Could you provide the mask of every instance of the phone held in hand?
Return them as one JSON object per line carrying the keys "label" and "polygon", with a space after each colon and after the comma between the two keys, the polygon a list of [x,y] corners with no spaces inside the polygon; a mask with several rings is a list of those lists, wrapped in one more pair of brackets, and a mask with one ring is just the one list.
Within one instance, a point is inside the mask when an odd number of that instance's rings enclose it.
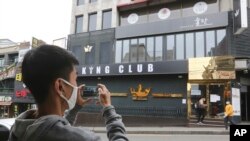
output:
{"label": "phone held in hand", "polygon": [[98,87],[96,86],[84,86],[84,89],[82,93],[81,94],[82,98],[86,98],[97,99],[99,98]]}

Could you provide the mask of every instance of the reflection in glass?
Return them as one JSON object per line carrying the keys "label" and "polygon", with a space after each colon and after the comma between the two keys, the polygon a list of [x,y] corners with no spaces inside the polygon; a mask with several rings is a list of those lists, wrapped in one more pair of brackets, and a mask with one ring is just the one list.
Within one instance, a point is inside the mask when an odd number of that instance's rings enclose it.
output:
{"label": "reflection in glass", "polygon": [[77,6],[82,5],[84,4],[84,0],[77,0]]}
{"label": "reflection in glass", "polygon": [[75,33],[79,33],[83,32],[83,16],[81,15],[82,16],[78,16],[77,15],[76,20]]}
{"label": "reflection in glass", "polygon": [[176,37],[176,60],[179,60],[184,59],[184,34],[177,34]]}
{"label": "reflection in glass", "polygon": [[97,14],[95,13],[91,14],[89,14],[89,23],[88,30],[91,31],[95,31],[96,30],[97,18]]}
{"label": "reflection in glass", "polygon": [[162,61],[162,57],[163,45],[163,37],[162,36],[158,36],[156,37],[155,38],[155,46],[156,44],[155,49],[155,61]]}
{"label": "reflection in glass", "polygon": [[138,49],[137,39],[133,39],[132,38],[130,47],[131,61],[129,62],[137,62],[137,47]]}
{"label": "reflection in glass", "polygon": [[148,56],[147,57],[147,61],[154,61],[154,38],[152,37],[148,37],[147,40],[147,50]]}
{"label": "reflection in glass", "polygon": [[86,52],[85,55],[85,64],[88,65],[95,64],[95,44],[93,43],[88,44],[93,47],[92,48],[90,52]]}
{"label": "reflection in glass", "polygon": [[174,57],[175,51],[174,53],[175,42],[174,35],[168,35],[167,38],[167,60],[174,60],[174,59],[175,55]]}
{"label": "reflection in glass", "polygon": [[207,31],[206,34],[206,56],[214,56],[213,49],[214,51],[215,45],[215,31]]}
{"label": "reflection in glass", "polygon": [[226,34],[226,30],[224,29],[220,30],[217,30],[217,45],[219,45],[225,37]]}
{"label": "reflection in glass", "polygon": [[123,43],[123,52],[122,50],[123,54],[123,58],[122,62],[125,63],[129,62],[129,40],[124,40]]}
{"label": "reflection in glass", "polygon": [[196,39],[196,57],[204,57],[204,52],[205,48],[204,41],[204,32],[197,32],[195,33]]}
{"label": "reflection in glass", "polygon": [[225,36],[226,38],[226,30],[224,29],[220,30],[217,30],[217,46],[215,50],[215,55],[223,55],[227,54],[226,43]]}
{"label": "reflection in glass", "polygon": [[103,13],[102,28],[103,29],[111,28],[111,23],[112,15],[112,11],[111,10],[109,11],[104,11]]}
{"label": "reflection in glass", "polygon": [[141,38],[139,39],[138,54],[138,62],[145,62],[146,56],[145,41],[146,43],[145,38]]}
{"label": "reflection in glass", "polygon": [[122,41],[118,41],[116,42],[115,55],[115,63],[121,63],[122,47]]}
{"label": "reflection in glass", "polygon": [[194,56],[194,33],[187,33],[186,36],[185,40],[186,42],[185,41],[186,45],[186,59],[191,58],[195,57]]}

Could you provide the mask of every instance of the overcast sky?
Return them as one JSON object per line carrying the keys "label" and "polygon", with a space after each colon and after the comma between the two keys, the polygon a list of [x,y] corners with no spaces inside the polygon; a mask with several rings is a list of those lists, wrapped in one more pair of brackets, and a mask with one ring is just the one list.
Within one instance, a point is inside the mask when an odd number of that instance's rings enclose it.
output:
{"label": "overcast sky", "polygon": [[65,37],[69,34],[70,30],[70,25],[72,4],[72,0],[0,0],[0,39],[9,39],[15,42],[31,41],[32,37],[43,40],[49,44],[53,44],[53,40]]}

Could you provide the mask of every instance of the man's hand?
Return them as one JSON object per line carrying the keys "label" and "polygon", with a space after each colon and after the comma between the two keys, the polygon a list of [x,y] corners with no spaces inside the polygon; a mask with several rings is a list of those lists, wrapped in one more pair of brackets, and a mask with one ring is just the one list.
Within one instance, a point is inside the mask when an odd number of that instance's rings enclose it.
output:
{"label": "man's hand", "polygon": [[93,100],[89,98],[87,99],[83,99],[81,95],[82,91],[83,92],[85,84],[83,84],[78,87],[77,99],[76,104],[82,106],[83,106],[91,102]]}
{"label": "man's hand", "polygon": [[100,104],[104,107],[110,106],[111,104],[111,95],[109,91],[106,87],[106,86],[102,84],[98,84],[97,87],[98,85],[99,98]]}

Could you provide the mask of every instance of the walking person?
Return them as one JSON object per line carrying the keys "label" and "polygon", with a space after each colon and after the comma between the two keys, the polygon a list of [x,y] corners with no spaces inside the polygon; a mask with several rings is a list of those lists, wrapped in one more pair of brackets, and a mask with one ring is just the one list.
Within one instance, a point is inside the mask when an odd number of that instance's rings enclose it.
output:
{"label": "walking person", "polygon": [[[27,110],[23,113],[15,120],[15,123],[12,127],[10,134],[9,141],[101,141],[101,137],[96,134],[87,128],[71,126],[77,113],[88,101],[83,99],[80,95],[81,87],[77,86],[77,76],[76,65],[79,64],[77,59],[70,53],[68,51],[56,46],[50,45],[43,45],[27,52],[22,63],[22,70],[23,82],[31,92],[35,99],[38,109]],[[108,139],[114,141],[128,141],[124,124],[120,115],[116,113],[115,108],[111,103],[110,91],[102,84],[98,84],[99,101],[103,108],[102,110],[102,114],[105,121]],[[64,111],[68,109],[68,113]]]}
{"label": "walking person", "polygon": [[226,101],[225,112],[224,113],[224,117],[225,129],[228,130],[228,126],[229,126],[228,122],[230,122],[231,125],[235,125],[234,121],[233,120],[234,110],[233,112],[233,107],[230,102],[231,101]]}
{"label": "walking person", "polygon": [[205,117],[207,104],[205,104],[206,99],[203,97],[202,98],[201,97],[197,103],[197,117],[198,115],[197,120],[197,124],[200,124],[198,125],[203,124],[205,123],[203,121]]}

